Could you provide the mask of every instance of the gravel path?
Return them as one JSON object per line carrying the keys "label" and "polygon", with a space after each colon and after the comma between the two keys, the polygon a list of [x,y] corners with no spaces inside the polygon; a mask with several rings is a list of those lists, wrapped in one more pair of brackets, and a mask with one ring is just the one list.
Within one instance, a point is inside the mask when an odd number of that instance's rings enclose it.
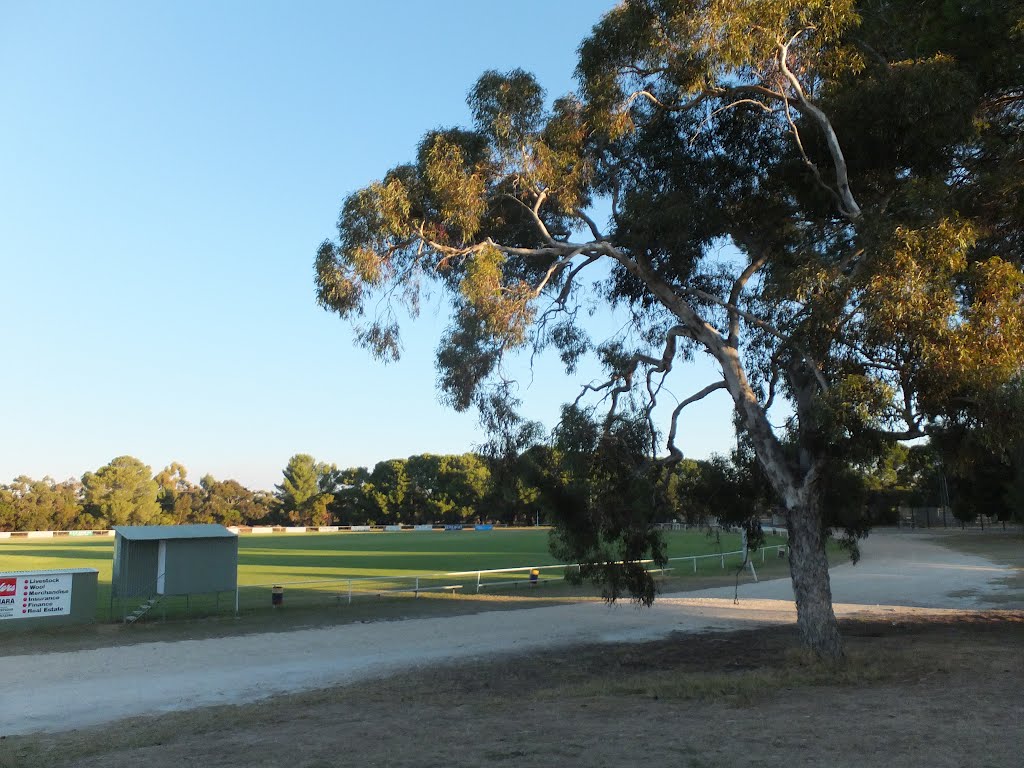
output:
{"label": "gravel path", "polygon": [[[268,696],[385,675],[396,670],[447,661],[571,644],[652,639],[677,631],[698,632],[796,621],[788,579],[741,586],[738,606],[729,588],[660,597],[650,610],[627,604],[608,606],[593,603],[545,607],[444,618],[360,624],[290,632],[189,641],[148,643],[123,647],[0,658],[0,735],[73,729],[133,716],[217,704],[248,702]],[[864,544],[861,564],[837,566],[831,573],[837,614],[846,615],[876,608],[904,612],[941,609],[974,609],[985,607],[982,597],[1001,589],[995,582],[1011,571],[981,558],[952,552],[918,534],[874,533]]]}
{"label": "gravel path", "polygon": [[[855,566],[847,562],[830,570],[833,600],[838,603],[854,603],[864,605],[893,605],[932,608],[980,609],[994,607],[987,597],[1006,591],[1007,587],[997,582],[1015,572],[1013,568],[993,563],[980,557],[959,553],[938,544],[932,534],[882,529],[871,533],[862,543],[862,560]],[[793,601],[791,584],[788,578],[740,586],[740,597]],[[733,597],[735,590],[719,588],[690,593],[690,596],[715,597]]]}

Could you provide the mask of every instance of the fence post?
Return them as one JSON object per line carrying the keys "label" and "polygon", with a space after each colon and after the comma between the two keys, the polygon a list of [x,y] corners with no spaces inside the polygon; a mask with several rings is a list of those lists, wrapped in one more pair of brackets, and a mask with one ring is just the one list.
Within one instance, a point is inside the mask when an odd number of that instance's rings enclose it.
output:
{"label": "fence post", "polygon": [[693,562],[693,570],[696,575],[697,572],[697,557],[695,556],[692,558]]}
{"label": "fence post", "polygon": [[348,580],[348,604],[350,605],[352,601],[352,579]]}
{"label": "fence post", "polygon": [[481,573],[482,572],[478,571],[477,578],[476,592],[479,593],[481,589]]}
{"label": "fence post", "polygon": [[765,561],[765,555],[766,547],[762,547],[761,549],[762,559],[762,563],[766,562]]}
{"label": "fence post", "polygon": [[721,568],[723,569],[725,568],[724,557],[724,553],[722,553],[721,556]]}
{"label": "fence post", "polygon": [[418,575],[415,579],[415,597],[418,597],[419,587],[419,579]]}

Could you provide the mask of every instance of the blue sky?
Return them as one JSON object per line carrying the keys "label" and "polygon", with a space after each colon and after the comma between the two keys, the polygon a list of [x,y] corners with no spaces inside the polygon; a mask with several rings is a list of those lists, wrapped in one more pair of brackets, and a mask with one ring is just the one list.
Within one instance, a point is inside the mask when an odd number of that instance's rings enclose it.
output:
{"label": "blue sky", "polygon": [[[611,0],[523,0],[513,4],[447,0],[376,2],[6,3],[0,10],[0,325],[6,362],[0,380],[0,483],[17,475],[71,477],[96,468],[118,455],[133,454],[157,470],[174,460],[185,464],[193,481],[208,472],[256,487],[272,488],[289,456],[302,451],[341,466],[369,465],[386,458],[470,450],[483,439],[472,414],[457,414],[438,403],[432,357],[445,324],[430,314],[405,331],[405,357],[398,365],[382,366],[352,345],[347,325],[315,304],[312,263],[318,242],[332,236],[342,198],[410,157],[426,129],[467,122],[464,95],[482,70],[522,67],[536,72],[552,96],[571,90],[576,46]],[[559,403],[576,396],[579,380],[566,378],[550,360],[532,373],[520,369],[527,414],[552,426]],[[733,441],[727,398],[715,396],[693,412],[680,447],[691,457],[728,449]],[[697,373],[680,398],[713,380]]]}

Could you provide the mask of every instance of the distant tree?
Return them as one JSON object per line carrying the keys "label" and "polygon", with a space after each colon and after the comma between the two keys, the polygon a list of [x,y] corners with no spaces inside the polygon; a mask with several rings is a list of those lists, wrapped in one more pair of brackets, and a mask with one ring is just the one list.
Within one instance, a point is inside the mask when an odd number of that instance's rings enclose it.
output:
{"label": "distant tree", "polygon": [[365,487],[369,481],[370,473],[366,467],[354,467],[335,471],[328,482],[333,500],[329,508],[329,513],[334,521],[340,524],[362,524],[372,516],[366,496]]}
{"label": "distant tree", "polygon": [[8,486],[14,502],[15,516],[14,526],[16,530],[51,530],[53,513],[49,491],[52,480],[45,478],[41,480],[34,480],[24,475],[18,477]]}
{"label": "distant tree", "polygon": [[187,469],[179,463],[173,462],[154,477],[158,487],[157,498],[166,521],[172,524],[189,522],[192,514],[192,504],[194,492],[194,486],[187,480]]}
{"label": "distant tree", "polygon": [[1004,500],[1010,518],[1024,524],[1024,447],[1018,449],[1014,456],[1012,473],[1004,492]]}
{"label": "distant tree", "polygon": [[68,530],[92,525],[92,519],[82,513],[82,484],[74,479],[57,482],[48,476],[38,481],[25,476],[18,476],[10,485],[0,486],[0,529],[21,530]]}
{"label": "distant tree", "polygon": [[489,493],[482,503],[486,516],[502,523],[528,525],[538,522],[550,523],[552,519],[546,498],[541,492],[540,479],[554,463],[553,452],[549,446],[536,442],[537,436],[531,435],[528,440],[519,445],[511,452],[500,451],[488,457],[491,479]]}
{"label": "distant tree", "polygon": [[485,512],[481,507],[483,501],[490,489],[491,478],[489,468],[484,460],[476,454],[467,454],[441,456],[438,468],[438,495],[447,501],[450,510],[447,517],[441,518],[446,522],[470,522]]}
{"label": "distant tree", "polygon": [[258,523],[266,521],[276,503],[271,495],[252,491],[235,480],[218,481],[211,475],[207,474],[200,480],[200,491],[197,495],[195,522],[218,523],[226,526]]}
{"label": "distant tree", "polygon": [[1005,520],[1022,517],[1018,502],[1024,452],[1024,370],[1021,375],[1010,382],[972,399],[969,407],[960,407],[940,429],[933,431],[929,444],[941,469],[943,481],[947,483],[949,500],[955,515],[961,520],[969,521],[983,515]]}
{"label": "distant tree", "polygon": [[178,525],[191,522],[199,522],[196,518],[199,493],[199,489],[192,483],[188,481],[188,470],[176,462],[172,462],[153,477],[157,482],[157,500],[163,513],[162,520],[169,525]]}
{"label": "distant tree", "polygon": [[978,435],[969,432],[958,435],[955,445],[948,442],[949,436],[945,435],[936,447],[940,457],[943,475],[952,512],[957,519],[966,522],[975,521],[979,516],[992,517],[1004,521],[1014,518],[1016,513],[1013,504],[1015,479],[1019,470],[1015,453],[1001,454],[988,449]]}
{"label": "distant tree", "polygon": [[157,500],[158,486],[152,475],[151,469],[136,458],[129,456],[119,456],[93,473],[86,473],[82,478],[85,511],[105,526],[142,525],[158,523],[161,517],[161,509]]}
{"label": "distant tree", "polygon": [[73,477],[63,481],[57,482],[49,478],[44,478],[45,485],[43,491],[46,497],[43,503],[51,509],[50,520],[50,527],[54,530],[72,530],[83,527],[92,527],[92,521],[85,517],[82,501],[83,495],[83,488],[81,482]]}
{"label": "distant tree", "polygon": [[298,454],[291,457],[283,473],[284,479],[280,485],[275,486],[282,510],[292,523],[304,525],[329,525],[329,509],[334,497],[326,489],[333,481],[336,471],[336,467],[318,462],[309,454]]}
{"label": "distant tree", "polygon": [[404,523],[421,524],[444,520],[450,509],[441,491],[440,477],[442,457],[434,454],[421,454],[412,456],[405,460],[405,471],[408,478],[408,488],[401,505],[400,520]]}
{"label": "distant tree", "polygon": [[401,522],[410,486],[410,480],[405,459],[392,459],[377,463],[371,473],[368,481],[364,486],[364,493],[373,522],[393,524]]}
{"label": "distant tree", "polygon": [[372,473],[361,476],[357,486],[344,493],[349,507],[362,509],[365,518],[384,523],[464,522],[475,519],[481,512],[483,501],[491,489],[490,470],[486,461],[477,454],[468,453],[460,455],[419,454],[405,459],[393,459],[377,463]]}
{"label": "distant tree", "polygon": [[14,497],[7,485],[0,485],[0,531],[9,531],[16,530],[17,515],[15,505]]}

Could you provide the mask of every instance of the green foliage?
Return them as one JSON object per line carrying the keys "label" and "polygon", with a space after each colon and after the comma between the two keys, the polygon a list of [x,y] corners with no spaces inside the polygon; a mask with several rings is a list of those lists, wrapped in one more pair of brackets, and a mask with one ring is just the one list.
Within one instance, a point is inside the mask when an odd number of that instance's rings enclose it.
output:
{"label": "green foliage", "polygon": [[173,462],[156,475],[154,479],[158,487],[157,496],[165,521],[172,524],[188,519],[192,509],[193,495],[194,486],[187,480],[187,469],[177,462]]}
{"label": "green foliage", "polygon": [[530,74],[519,68],[506,74],[491,70],[481,75],[467,99],[478,131],[485,136],[498,147],[507,152],[516,152],[529,143],[531,136],[538,130],[544,107],[544,91]]}
{"label": "green foliage", "polygon": [[378,524],[400,522],[400,511],[406,500],[410,484],[405,462],[401,460],[387,460],[377,464],[371,474],[368,483],[363,490],[371,504],[375,514],[369,519]]}
{"label": "green foliage", "polygon": [[537,480],[540,493],[551,509],[555,524],[551,534],[551,551],[558,560],[580,563],[579,572],[566,574],[570,580],[589,580],[601,586],[606,599],[613,600],[628,595],[649,606],[655,597],[655,583],[641,559],[652,559],[656,566],[664,566],[667,559],[664,536],[650,525],[665,513],[665,501],[647,466],[647,454],[650,440],[644,419],[621,418],[607,432],[586,413],[577,408],[566,406],[554,438],[552,464],[544,468]]}
{"label": "green foliage", "polygon": [[484,518],[493,519],[482,501],[492,492],[490,469],[486,461],[476,454],[442,455],[422,454],[403,459],[392,459],[378,463],[370,473],[364,468],[347,469],[338,473],[339,484],[334,492],[336,501],[330,509],[340,522],[352,524],[404,524],[473,522]]}
{"label": "green foliage", "polygon": [[326,489],[336,468],[316,461],[313,457],[307,454],[297,454],[292,456],[283,472],[283,482],[275,487],[282,511],[294,525],[330,525],[329,507],[334,498]]}
{"label": "green foliage", "polygon": [[[422,286],[434,282],[451,297],[452,325],[438,352],[439,385],[453,407],[477,407],[486,426],[507,435],[515,432],[518,401],[500,363],[510,351],[554,345],[569,370],[592,351],[607,368],[608,380],[583,387],[580,407],[605,406],[607,415],[588,424],[567,411],[557,444],[567,477],[548,477],[559,513],[572,521],[559,545],[594,562],[627,559],[654,545],[641,534],[655,507],[646,489],[661,480],[639,468],[659,466],[658,453],[680,458],[674,443],[658,449],[659,397],[696,350],[712,356],[736,408],[736,425],[779,503],[804,533],[839,523],[849,532],[864,531],[863,509],[872,492],[866,470],[891,442],[969,429],[984,443],[1023,418],[996,405],[1024,368],[1024,80],[1024,5],[1018,0],[925,3],[918,0],[625,0],[603,18],[579,47],[578,92],[545,106],[541,87],[522,71],[484,73],[469,95],[474,127],[428,133],[413,164],[401,165],[345,201],[336,243],[324,243],[316,260],[318,298],[324,307],[360,324],[355,338],[386,358],[400,351],[391,296],[414,304]],[[620,334],[590,342],[589,319],[615,307],[629,318]],[[796,542],[793,574],[819,572],[823,552],[805,553]],[[648,600],[649,585],[611,569],[612,593],[627,585]],[[592,202],[611,199],[613,214],[606,228],[592,220]],[[631,424],[642,424],[644,462],[632,456]],[[593,487],[624,497],[592,499],[584,489]],[[789,416],[781,428],[768,413],[779,405]],[[808,532],[807,547],[823,546]]]}
{"label": "green foliage", "polygon": [[695,525],[701,525],[713,522],[728,526],[744,526],[749,521],[769,514],[776,505],[775,497],[751,454],[733,454],[732,459],[717,455],[701,461],[684,460],[667,471],[662,482],[671,506],[673,517]]}
{"label": "green foliage", "polygon": [[151,469],[136,458],[121,455],[94,473],[87,473],[82,477],[85,510],[105,527],[128,525],[145,525],[159,523],[161,512],[157,499],[158,485],[153,479]]}
{"label": "green foliage", "polygon": [[83,513],[82,500],[82,485],[76,480],[68,480],[59,483],[48,477],[38,481],[25,476],[19,476],[10,484],[0,486],[0,530],[68,530],[82,527],[91,528],[95,521]]}
{"label": "green foliage", "polygon": [[279,502],[272,496],[265,492],[251,490],[234,480],[219,481],[209,474],[201,479],[200,489],[192,495],[199,497],[193,502],[195,507],[188,521],[222,524],[226,526],[263,524],[279,522],[275,519]]}
{"label": "green foliage", "polygon": [[186,468],[175,461],[151,478],[148,467],[132,457],[119,457],[93,473],[86,473],[80,482],[74,479],[57,482],[48,477],[38,481],[22,475],[8,485],[0,485],[0,530],[69,530],[102,528],[118,525],[213,523],[229,525],[277,523],[278,500],[263,491],[252,491],[234,480],[218,481],[210,475],[203,476],[199,487],[188,481]]}
{"label": "green foliage", "polygon": [[960,520],[970,521],[980,516],[993,516],[1000,520],[1021,519],[1024,515],[1024,498],[1021,494],[1024,465],[1024,421],[1020,415],[1024,410],[1024,379],[1018,377],[1009,384],[987,392],[981,401],[970,403],[933,434],[931,444],[934,463],[944,479],[948,481],[948,496],[955,514]]}

